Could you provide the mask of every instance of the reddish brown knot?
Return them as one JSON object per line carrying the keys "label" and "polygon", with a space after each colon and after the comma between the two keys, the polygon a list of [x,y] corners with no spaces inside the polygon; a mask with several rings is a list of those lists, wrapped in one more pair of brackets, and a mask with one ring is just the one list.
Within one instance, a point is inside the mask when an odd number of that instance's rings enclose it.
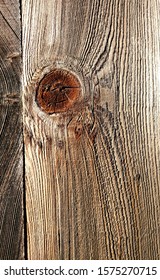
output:
{"label": "reddish brown knot", "polygon": [[47,113],[51,114],[53,113],[57,113],[66,112],[77,100],[79,96],[81,91],[81,87],[80,83],[76,77],[75,75],[74,75],[70,72],[66,70],[60,69],[56,69],[54,70],[53,70],[49,73],[45,75],[41,81],[39,82],[36,93],[36,100],[40,108]]}

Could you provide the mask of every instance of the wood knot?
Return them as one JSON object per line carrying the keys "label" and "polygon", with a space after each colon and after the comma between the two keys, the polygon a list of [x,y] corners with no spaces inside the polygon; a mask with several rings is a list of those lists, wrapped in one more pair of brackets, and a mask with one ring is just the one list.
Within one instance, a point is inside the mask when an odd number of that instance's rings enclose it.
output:
{"label": "wood knot", "polygon": [[49,114],[56,113],[60,113],[65,112],[73,106],[73,105],[78,99],[80,95],[81,90],[81,86],[79,81],[76,76],[72,73],[66,70],[62,69],[55,69],[50,72],[51,73],[46,74],[43,78],[39,83],[37,87],[36,94],[36,101],[40,108],[44,111]]}

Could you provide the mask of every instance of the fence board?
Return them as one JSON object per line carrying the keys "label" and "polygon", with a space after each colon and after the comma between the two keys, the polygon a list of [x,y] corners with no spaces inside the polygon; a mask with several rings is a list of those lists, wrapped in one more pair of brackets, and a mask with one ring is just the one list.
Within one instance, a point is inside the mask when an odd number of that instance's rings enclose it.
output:
{"label": "fence board", "polygon": [[[83,1],[79,0],[43,1],[22,0],[23,22],[23,77],[24,99],[24,119],[26,170],[26,195],[28,246],[28,253],[29,259],[158,259],[160,255],[160,241],[159,236],[160,214],[159,163],[158,159],[159,147],[159,74],[159,1],[120,0],[89,0]],[[72,89],[53,87],[49,84],[44,87],[39,87],[42,91],[42,103],[36,101],[38,86],[44,76],[52,70],[59,68],[63,75],[65,69],[76,75],[80,82],[81,90],[79,98],[71,108],[63,112],[48,114],[50,109],[60,110],[66,102],[73,102],[69,98],[60,104],[60,96],[56,95],[56,105],[52,106],[53,93],[58,91],[72,94]],[[47,114],[44,109],[43,102],[47,102]],[[64,84],[66,78],[62,79]]]}
{"label": "fence board", "polygon": [[23,228],[24,230],[23,215],[23,150],[22,127],[22,109],[20,80],[21,76],[21,36],[20,13],[19,1],[15,1],[12,4],[10,0],[0,1],[0,24],[1,28],[0,37],[0,259],[24,259],[24,235]]}

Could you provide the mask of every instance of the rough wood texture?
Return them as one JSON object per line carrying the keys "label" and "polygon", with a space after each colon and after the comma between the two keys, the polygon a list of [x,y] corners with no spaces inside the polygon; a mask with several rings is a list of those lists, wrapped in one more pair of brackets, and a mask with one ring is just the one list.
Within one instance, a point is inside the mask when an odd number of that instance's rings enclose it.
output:
{"label": "rough wood texture", "polygon": [[[23,22],[23,68],[25,143],[26,167],[26,193],[28,245],[28,259],[160,259],[160,210],[159,129],[159,92],[160,80],[159,25],[160,5],[158,0],[73,0],[34,0],[22,0]],[[35,93],[37,82],[41,80],[45,74],[55,68],[63,68],[74,72],[81,81],[83,93],[79,105],[66,113],[48,115],[41,111],[35,101]]]}
{"label": "rough wood texture", "polygon": [[22,119],[22,110],[20,92],[21,60],[21,35],[20,18],[19,1],[1,0],[0,3],[0,24],[1,28],[0,37],[0,259],[24,259],[23,228],[23,170]]}

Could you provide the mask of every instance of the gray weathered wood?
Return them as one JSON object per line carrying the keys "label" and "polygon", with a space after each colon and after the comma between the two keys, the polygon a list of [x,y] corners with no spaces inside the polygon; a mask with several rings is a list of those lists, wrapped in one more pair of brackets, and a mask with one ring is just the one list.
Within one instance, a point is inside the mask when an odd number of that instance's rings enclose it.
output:
{"label": "gray weathered wood", "polygon": [[[159,73],[159,25],[160,5],[159,0],[60,0],[27,0],[22,0],[23,56],[24,119],[26,170],[26,193],[28,248],[29,259],[160,259],[160,190],[159,139],[159,88],[160,84]],[[75,73],[81,81],[82,87],[82,100],[79,106],[66,113],[48,115],[39,108],[35,101],[36,83],[53,68],[65,68]]]}
{"label": "gray weathered wood", "polygon": [[23,231],[24,227],[23,220],[23,153],[22,130],[22,113],[20,84],[21,72],[21,36],[20,13],[19,1],[14,1],[7,0],[3,1],[0,1],[0,25],[1,29],[0,34],[0,259],[24,259],[24,235]]}

